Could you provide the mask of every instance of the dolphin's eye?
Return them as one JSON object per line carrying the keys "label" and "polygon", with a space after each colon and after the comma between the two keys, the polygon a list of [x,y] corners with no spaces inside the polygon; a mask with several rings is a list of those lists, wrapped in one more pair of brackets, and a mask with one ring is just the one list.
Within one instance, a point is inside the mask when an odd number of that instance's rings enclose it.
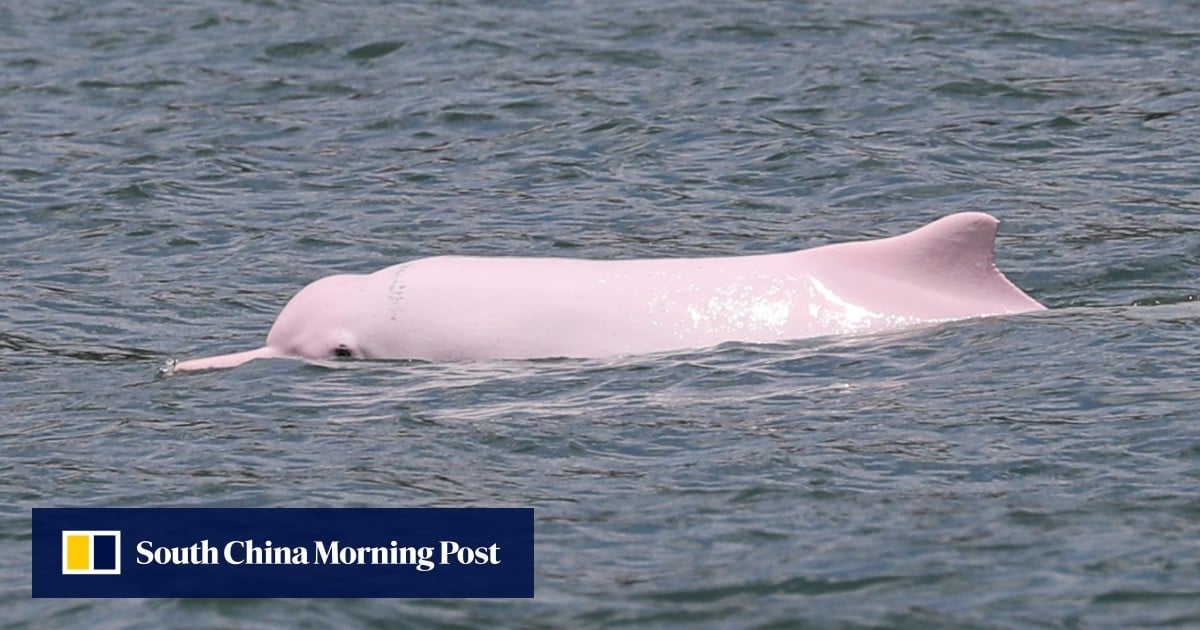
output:
{"label": "dolphin's eye", "polygon": [[344,345],[338,345],[334,350],[334,356],[341,358],[348,358],[353,356],[353,354],[349,348]]}

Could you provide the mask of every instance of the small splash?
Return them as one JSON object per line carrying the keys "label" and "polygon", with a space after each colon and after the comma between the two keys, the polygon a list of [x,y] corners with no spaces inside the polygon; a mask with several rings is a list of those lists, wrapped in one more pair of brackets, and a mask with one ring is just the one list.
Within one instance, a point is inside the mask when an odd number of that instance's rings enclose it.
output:
{"label": "small splash", "polygon": [[1176,295],[1153,296],[1136,299],[1130,304],[1133,306],[1157,306],[1172,305],[1200,301],[1200,294],[1189,294],[1180,296]]}
{"label": "small splash", "polygon": [[171,376],[177,373],[176,367],[179,361],[173,358],[168,358],[163,364],[158,367],[157,372],[158,376],[162,377]]}

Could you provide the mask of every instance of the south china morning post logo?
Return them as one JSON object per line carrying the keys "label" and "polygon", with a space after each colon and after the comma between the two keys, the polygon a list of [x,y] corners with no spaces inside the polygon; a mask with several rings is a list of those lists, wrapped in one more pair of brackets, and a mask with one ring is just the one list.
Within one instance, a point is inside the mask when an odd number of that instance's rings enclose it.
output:
{"label": "south china morning post logo", "polygon": [[464,546],[457,541],[441,540],[437,544],[424,546],[402,545],[395,540],[379,546],[359,546],[345,545],[339,540],[315,540],[309,545],[278,545],[272,541],[234,540],[215,544],[207,538],[187,546],[156,546],[152,540],[139,541],[136,546],[136,564],[141,565],[285,565],[378,565],[409,566],[420,572],[429,572],[440,566],[455,565],[499,565],[502,564],[499,543],[477,547]]}
{"label": "south china morning post logo", "polygon": [[117,575],[121,573],[120,550],[121,532],[114,530],[91,531],[65,530],[61,532],[62,561],[61,566],[61,575]]}
{"label": "south china morning post logo", "polygon": [[529,508],[283,508],[279,509],[153,508],[74,509],[35,508],[33,512],[33,596],[47,597],[533,597],[533,510]]}

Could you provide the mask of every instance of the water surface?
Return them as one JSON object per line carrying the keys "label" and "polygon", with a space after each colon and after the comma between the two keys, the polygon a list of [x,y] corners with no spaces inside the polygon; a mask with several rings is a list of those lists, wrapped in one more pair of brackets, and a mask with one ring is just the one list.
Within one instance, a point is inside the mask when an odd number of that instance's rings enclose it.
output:
{"label": "water surface", "polygon": [[[1116,627],[1200,625],[1200,396],[1197,392],[1200,274],[1199,6],[1186,2],[937,2],[423,3],[206,0],[172,7],[117,1],[8,4],[0,10],[0,465],[1,618],[11,626],[203,627],[320,626]],[[285,299],[312,279],[437,254],[548,255],[599,258],[751,254],[897,234],[959,210],[985,210],[1002,220],[997,263],[1051,311],[872,337],[745,345],[606,361],[559,360],[463,364],[254,362],[233,371],[161,378],[167,360],[258,346]],[[30,600],[30,508],[62,506],[534,506],[537,517],[536,597],[533,601],[275,600]]]}

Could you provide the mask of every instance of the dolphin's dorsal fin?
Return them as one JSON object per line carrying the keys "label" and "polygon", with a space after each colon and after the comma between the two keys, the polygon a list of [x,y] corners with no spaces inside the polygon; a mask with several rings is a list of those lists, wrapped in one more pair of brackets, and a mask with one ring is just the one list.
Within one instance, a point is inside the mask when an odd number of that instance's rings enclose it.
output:
{"label": "dolphin's dorsal fin", "polygon": [[824,248],[827,263],[845,262],[846,270],[835,272],[840,280],[839,284],[848,297],[891,311],[930,316],[958,317],[967,314],[994,314],[1043,310],[1042,306],[1011,283],[994,265],[994,242],[999,222],[992,216],[979,212],[964,212],[945,217],[906,234],[872,241],[849,243]]}

